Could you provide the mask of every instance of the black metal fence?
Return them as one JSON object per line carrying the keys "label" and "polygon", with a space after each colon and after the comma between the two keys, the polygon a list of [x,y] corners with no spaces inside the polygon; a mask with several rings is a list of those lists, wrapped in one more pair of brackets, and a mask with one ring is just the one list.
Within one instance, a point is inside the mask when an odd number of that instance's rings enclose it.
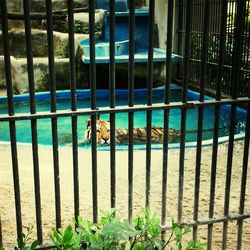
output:
{"label": "black metal fence", "polygon": [[[155,0],[149,0],[150,17],[149,26],[149,50],[148,57],[147,106],[134,105],[134,63],[135,1],[130,1],[129,30],[129,98],[127,107],[115,107],[115,50],[114,43],[115,25],[114,0],[110,0],[110,106],[105,108],[97,109],[96,96],[95,36],[95,1],[89,0],[90,59],[91,105],[88,109],[78,109],[76,99],[76,82],[75,73],[73,19],[73,1],[68,0],[69,42],[71,89],[71,110],[56,111],[56,92],[54,64],[52,1],[46,0],[46,10],[49,57],[49,73],[51,100],[51,111],[42,113],[36,112],[33,68],[29,4],[28,0],[23,1],[26,38],[27,59],[29,79],[30,113],[20,114],[14,114],[13,87],[11,73],[6,0],[0,0],[4,53],[9,115],[0,115],[0,124],[5,121],[9,122],[15,197],[17,235],[20,239],[22,235],[22,216],[16,134],[16,121],[28,119],[31,123],[36,211],[37,238],[43,243],[39,175],[39,162],[37,132],[37,120],[50,117],[52,126],[54,179],[56,217],[56,227],[61,227],[61,208],[57,121],[59,117],[72,117],[72,141],[74,180],[74,202],[75,216],[79,215],[79,192],[77,124],[78,116],[85,114],[91,115],[92,137],[91,153],[92,157],[92,172],[93,222],[98,221],[98,195],[96,127],[96,115],[106,113],[110,114],[111,129],[110,164],[111,195],[110,199],[112,208],[116,206],[116,172],[115,117],[117,113],[124,112],[129,113],[128,186],[128,219],[132,218],[134,208],[133,204],[134,170],[133,132],[135,111],[147,111],[146,176],[145,205],[150,207],[151,177],[151,143],[152,111],[158,109],[164,110],[164,128],[165,132],[163,145],[162,180],[162,221],[163,229],[166,222],[166,202],[168,175],[168,159],[169,155],[168,144],[169,114],[171,109],[176,108],[181,110],[181,127],[178,192],[178,222],[183,224],[183,204],[186,122],[187,110],[191,108],[199,108],[197,147],[195,170],[195,189],[193,221],[189,223],[194,229],[194,239],[197,239],[198,225],[208,225],[208,250],[212,245],[212,235],[214,223],[223,222],[223,248],[226,249],[228,222],[235,219],[238,223],[238,232],[237,247],[241,250],[243,221],[250,217],[250,213],[245,213],[245,201],[249,151],[250,117],[250,91],[243,87],[242,79],[249,80],[249,39],[245,38],[250,35],[245,26],[246,6],[249,6],[249,1],[215,1],[209,0],[180,2],[180,19],[184,33],[181,45],[183,49],[183,59],[182,98],[181,102],[170,102],[171,64],[172,39],[174,4],[173,0],[168,1],[166,70],[165,99],[163,104],[152,104],[154,17]],[[214,106],[214,132],[210,187],[209,212],[207,220],[200,220],[199,215],[200,179],[202,143],[202,135],[204,108],[208,106]],[[238,214],[234,215],[229,214],[229,205],[234,137],[234,131],[236,115],[236,109],[239,104],[247,104],[247,123],[244,144],[244,155],[242,167],[241,191],[239,199],[240,204]],[[222,104],[231,104],[231,113],[225,193],[224,215],[214,218],[215,191],[218,147],[219,115]],[[187,93],[190,77],[195,80],[199,79],[198,84],[200,91],[200,97],[198,101],[188,102]],[[216,91],[216,100],[205,101],[205,89],[208,83]],[[231,93],[225,82],[229,83],[232,90],[232,98],[222,100],[222,92]],[[230,65],[226,62],[228,53],[233,54]],[[230,21],[228,26],[228,15],[230,9],[234,22]],[[248,97],[238,98],[238,93],[244,93]],[[2,232],[0,223],[0,245],[2,245]],[[195,72],[194,64],[200,69]],[[199,16],[202,12],[207,14]]]}
{"label": "black metal fence", "polygon": [[[205,88],[214,94],[216,90],[217,72],[220,47],[220,31],[221,27],[220,16],[222,5],[222,1],[216,0],[210,0],[210,13],[204,12],[205,1],[201,0],[193,0],[193,17],[191,35],[191,47],[189,80],[194,86],[199,86],[202,63],[201,61],[202,49],[203,29],[204,25],[204,14],[209,16],[208,39],[207,62],[207,72],[205,82]],[[231,82],[235,44],[235,38],[237,30],[236,24],[237,6],[237,0],[230,0],[227,4],[227,9],[225,43],[224,62],[222,80],[222,84],[221,86],[223,95],[232,95],[233,88]],[[242,39],[243,44],[242,53],[242,59],[240,73],[240,77],[238,89],[238,96],[247,96],[249,90],[250,66],[250,47],[249,43],[250,39],[250,24],[249,20],[250,16],[250,1],[245,1],[244,12],[242,13],[244,20],[244,25]],[[180,37],[179,53],[183,55],[184,49],[185,17],[186,7],[186,1],[179,1],[179,5],[180,15],[184,17],[179,22],[179,39]]]}

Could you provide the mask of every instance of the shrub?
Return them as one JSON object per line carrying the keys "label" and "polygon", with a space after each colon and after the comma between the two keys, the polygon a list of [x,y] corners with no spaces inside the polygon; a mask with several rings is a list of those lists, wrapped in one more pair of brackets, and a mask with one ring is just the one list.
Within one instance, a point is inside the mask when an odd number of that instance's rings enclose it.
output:
{"label": "shrub", "polygon": [[[150,250],[157,249],[159,250],[168,248],[169,249],[173,249],[172,247],[179,250],[183,249],[192,250],[201,250],[205,248],[206,244],[192,240],[188,242],[187,246],[183,245],[182,240],[183,236],[191,231],[189,226],[180,227],[177,223],[172,220],[172,229],[167,240],[162,240],[162,230],[159,219],[155,213],[151,213],[149,209],[146,209],[142,215],[138,215],[130,222],[127,220],[122,220],[117,217],[113,208],[108,212],[102,211],[102,216],[99,223],[92,223],[88,220],[84,221],[80,215],[75,222],[77,229],[73,230],[70,224],[64,231],[62,228],[52,230],[50,237],[57,249],[62,250],[70,249],[71,250],[79,250],[83,249],[90,250]],[[28,229],[27,235],[23,234],[22,239],[17,241],[17,246],[14,247],[14,250],[34,250],[38,245],[38,241],[33,242],[31,246],[26,245],[27,241],[32,230]],[[0,247],[0,250],[4,250],[5,249]]]}
{"label": "shrub", "polygon": [[[115,210],[112,208],[110,212],[106,212],[102,211],[102,217],[100,222],[96,224],[91,223],[89,220],[83,221],[81,217],[78,217],[76,222],[77,226],[76,232],[69,225],[64,231],[61,229],[53,229],[53,230],[50,236],[57,249],[72,249],[77,250],[81,249],[94,250],[115,250],[126,249],[124,250],[164,249],[174,244],[176,245],[177,249],[183,249],[182,240],[182,236],[190,232],[191,231],[190,227],[186,226],[182,228],[172,220],[172,229],[170,237],[167,241],[161,239],[162,229],[160,225],[160,221],[155,213],[150,213],[149,209],[146,209],[142,216],[138,215],[130,222],[127,220],[121,221],[115,214]],[[200,243],[200,241],[194,241],[192,239],[184,249],[204,249],[205,245]]]}
{"label": "shrub", "polygon": [[68,41],[64,41],[60,43],[55,49],[55,56],[58,58],[68,58],[69,56],[68,52],[69,48],[69,43]]}

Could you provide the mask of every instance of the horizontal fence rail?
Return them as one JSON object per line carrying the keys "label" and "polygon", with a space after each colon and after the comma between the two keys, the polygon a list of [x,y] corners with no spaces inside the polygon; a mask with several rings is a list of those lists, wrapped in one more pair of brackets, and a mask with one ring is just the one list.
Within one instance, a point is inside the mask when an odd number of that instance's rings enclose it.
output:
{"label": "horizontal fence rail", "polygon": [[107,107],[108,108],[98,108],[98,110],[94,110],[86,108],[87,109],[77,109],[77,111],[65,110],[59,110],[55,113],[45,112],[39,112],[35,114],[30,114],[24,113],[20,114],[16,114],[12,116],[4,115],[0,115],[0,122],[18,120],[29,120],[31,119],[59,117],[69,116],[86,115],[90,115],[110,113],[122,113],[130,111],[132,112],[141,111],[147,111],[148,109],[153,110],[170,109],[174,109],[178,108],[183,109],[191,109],[196,108],[202,106],[220,106],[229,104],[229,105],[234,103],[239,105],[250,102],[250,98],[246,97],[242,97],[235,100],[231,99],[222,99],[219,101],[214,100],[210,100],[203,102],[196,101],[184,103],[180,102],[172,102],[168,104],[153,104],[149,107],[145,105],[134,105],[133,107],[121,106],[117,106],[115,109]]}
{"label": "horizontal fence rail", "polygon": [[[128,0],[128,24],[128,50],[127,75],[128,105],[118,107],[116,94],[117,72],[119,67],[116,63],[116,38],[120,31],[115,28],[119,20],[116,16],[117,0],[108,0],[108,18],[109,60],[107,69],[109,94],[107,107],[99,107],[97,92],[98,84],[97,79],[98,70],[96,45],[99,40],[99,35],[96,31],[96,0],[89,0],[87,8],[75,8],[74,0],[67,0],[67,9],[61,13],[53,10],[53,0],[45,0],[46,13],[32,13],[30,0],[22,0],[23,13],[8,13],[8,0],[0,0],[1,23],[4,57],[8,113],[0,115],[0,128],[5,121],[9,124],[13,182],[16,230],[18,239],[23,239],[22,183],[19,178],[19,170],[18,147],[16,131],[16,123],[26,120],[30,122],[33,172],[34,200],[35,210],[36,236],[41,246],[36,249],[54,249],[54,245],[45,245],[43,227],[44,213],[41,201],[41,161],[39,147],[38,121],[49,118],[51,127],[53,179],[53,202],[55,213],[55,227],[60,228],[63,224],[63,200],[61,172],[61,150],[59,144],[60,128],[58,122],[61,117],[69,117],[72,143],[71,147],[72,161],[68,166],[72,171],[73,207],[74,219],[78,217],[83,209],[81,206],[82,194],[79,189],[82,184],[80,170],[85,169],[85,162],[80,162],[80,155],[78,130],[80,117],[89,114],[92,139],[90,143],[91,186],[87,187],[91,197],[92,222],[99,222],[100,181],[103,177],[98,174],[103,162],[98,162],[99,156],[97,137],[99,130],[97,123],[100,115],[108,115],[110,123],[110,131],[108,186],[109,194],[108,207],[119,209],[118,203],[119,199],[118,192],[120,188],[127,191],[127,217],[130,222],[138,205],[135,201],[136,178],[145,178],[143,194],[138,194],[145,199],[141,207],[152,207],[151,195],[154,183],[154,168],[151,131],[154,127],[153,111],[162,110],[162,116],[164,133],[163,140],[161,173],[161,183],[157,183],[162,193],[160,199],[161,222],[163,234],[171,228],[167,222],[169,209],[167,200],[172,198],[168,190],[172,177],[169,172],[171,155],[169,147],[170,112],[174,109],[180,110],[180,138],[177,164],[178,168],[177,178],[176,219],[182,228],[186,225],[193,227],[193,239],[198,240],[200,226],[206,226],[207,248],[213,249],[214,225],[222,225],[222,233],[221,237],[222,249],[226,249],[231,220],[237,222],[237,249],[242,249],[243,226],[246,220],[249,224],[250,214],[249,207],[246,208],[247,178],[249,159],[250,115],[250,89],[249,85],[250,73],[250,26],[250,1],[222,0],[167,0],[165,20],[160,20],[166,25],[166,57],[163,63],[165,67],[164,96],[162,103],[153,103],[154,71],[157,65],[154,61],[155,52],[154,47],[158,38],[155,30],[159,8],[157,1],[148,0],[148,37],[144,39],[148,46],[145,80],[146,98],[145,104],[137,105],[135,90],[136,63],[135,65],[137,15],[136,4],[141,1]],[[29,111],[22,113],[15,112],[10,48],[8,20],[24,20],[28,81]],[[48,70],[50,111],[42,112],[37,110],[32,34],[31,20],[46,20],[48,54]],[[88,31],[90,63],[87,67],[88,71],[90,95],[89,107],[83,108],[78,105],[77,87],[76,42],[74,29],[75,21],[74,13],[82,11],[88,14]],[[67,19],[70,90],[70,108],[66,110],[57,110],[57,92],[59,88],[56,77],[55,60],[54,21]],[[237,107],[244,107],[246,111],[246,123],[241,171],[241,178],[239,182],[239,208],[234,212],[229,211],[232,188],[232,175],[234,151],[236,115]],[[197,109],[197,131],[196,145],[193,163],[193,204],[190,218],[185,218],[184,203],[187,152],[186,136],[188,132],[187,123],[187,114],[190,109]],[[220,114],[224,105],[228,105],[230,112],[228,132],[229,141],[226,155],[223,212],[219,215],[215,211],[219,146]],[[202,213],[200,205],[202,193],[201,184],[204,120],[204,115],[206,107],[214,107],[212,115],[214,119],[211,152],[210,178],[206,183],[209,194],[207,205],[206,216]],[[127,187],[119,187],[119,179],[116,138],[116,119],[120,113],[128,114],[128,149],[124,156],[128,159],[126,172]],[[143,111],[146,115],[145,129],[146,133],[144,170],[145,176],[135,176],[135,140],[134,136],[135,118],[138,111]],[[181,85],[181,101],[171,102],[171,85],[173,81]],[[4,245],[3,222],[6,216],[0,211],[0,247]],[[198,100],[190,101],[188,97],[188,88],[194,88],[199,91]],[[184,60],[174,65],[170,56],[176,50]],[[213,93],[214,99],[204,97],[207,92]]]}

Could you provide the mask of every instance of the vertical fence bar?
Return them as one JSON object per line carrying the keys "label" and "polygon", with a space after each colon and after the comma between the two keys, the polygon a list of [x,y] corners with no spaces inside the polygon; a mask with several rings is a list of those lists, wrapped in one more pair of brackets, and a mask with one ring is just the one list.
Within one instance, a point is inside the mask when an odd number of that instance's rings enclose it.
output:
{"label": "vertical fence bar", "polygon": [[[244,50],[243,55],[244,55],[242,59],[245,65],[250,65],[250,49],[249,51],[250,43],[249,39],[250,27],[250,23],[246,21],[245,24],[244,34],[243,38]],[[250,1],[247,1],[246,4],[245,18],[247,21],[250,17]],[[243,70],[243,72],[242,73],[245,79],[250,78],[250,73],[249,71],[247,72]],[[240,93],[241,96],[245,94],[243,89],[244,85],[242,84],[241,84],[239,93]],[[248,38],[248,39],[245,38],[249,37]],[[248,87],[249,89],[249,86]]]}
{"label": "vertical fence bar", "polygon": [[[34,177],[35,197],[36,215],[37,237],[41,245],[43,240],[42,231],[42,227],[41,204],[40,187],[39,160],[38,152],[37,129],[37,120],[31,120],[32,145],[33,155],[33,165]],[[27,53],[27,60],[28,74],[29,86],[30,108],[30,114],[36,114],[35,98],[34,75],[33,68],[33,64],[32,41],[31,31],[30,18],[30,5],[28,0],[23,0],[24,15],[25,29],[26,49]]]}
{"label": "vertical fence bar", "polygon": [[[115,0],[110,0],[110,59],[109,78],[110,84],[109,88],[110,94],[109,100],[110,98],[110,108],[115,108]],[[116,204],[116,166],[115,143],[116,143],[115,136],[115,114],[111,112],[110,117],[110,131],[111,135],[110,142],[110,165],[111,195],[111,207],[115,208]]]}
{"label": "vertical fence bar", "polygon": [[[11,66],[10,56],[9,41],[8,25],[6,0],[0,1],[1,12],[2,30],[3,40],[4,56],[5,72],[7,92],[8,102],[8,112],[9,116],[15,115],[14,114],[13,91],[12,87]],[[10,121],[9,126],[11,141],[12,168],[13,173],[14,191],[15,202],[16,220],[17,236],[22,242],[22,224],[21,207],[20,190],[19,177],[18,158],[17,154],[16,135],[16,125],[15,121]]]}
{"label": "vertical fence bar", "polygon": [[[227,12],[228,0],[222,0],[221,15],[221,19],[220,38],[219,59],[218,66],[218,74],[216,88],[216,100],[221,100],[222,84],[223,70],[224,60],[225,50],[226,38],[227,18]],[[215,132],[218,132],[219,124],[218,122],[215,122],[215,129],[214,127]],[[218,141],[214,140],[213,145],[218,144]],[[220,117],[215,115],[215,121]],[[217,154],[217,150],[213,151]],[[220,106],[215,106],[218,107],[220,110]],[[217,157],[218,156],[214,157],[217,158]],[[218,139],[218,135],[217,138]]]}
{"label": "vertical fence bar", "polygon": [[[246,186],[248,170],[249,150],[250,127],[250,103],[248,103],[247,120],[245,134],[244,148],[243,159],[242,171],[241,184],[241,189],[239,207],[239,214],[244,214],[245,202]],[[239,220],[238,223],[237,245],[237,250],[240,250],[242,246],[242,238],[243,224],[243,220]],[[250,97],[250,95],[247,96]]]}
{"label": "vertical fence bar", "polygon": [[[130,0],[129,11],[129,56],[128,85],[128,101],[129,107],[133,107],[134,105],[134,62],[135,42],[135,38],[134,40],[135,34],[135,1],[131,0]],[[129,132],[128,158],[128,217],[131,222],[133,215],[133,162],[134,164],[133,155],[133,149],[134,141],[133,137],[134,123],[134,114],[133,112],[129,112],[129,122],[128,126]]]}
{"label": "vertical fence bar", "polygon": [[[96,108],[96,75],[95,54],[95,0],[89,0],[89,31],[90,53],[90,74],[91,96],[91,109],[95,110]],[[93,221],[96,222],[98,221],[98,197],[97,176],[97,152],[96,131],[96,122],[97,116],[95,115],[91,115],[91,126],[92,142],[91,140],[92,148],[92,186],[93,208]]]}
{"label": "vertical fence bar", "polygon": [[2,232],[2,228],[1,215],[0,216],[0,247],[3,247],[3,243]]}
{"label": "vertical fence bar", "polygon": [[[48,50],[49,64],[49,78],[50,88],[51,108],[51,112],[56,112],[56,84],[55,77],[54,56],[54,52],[53,31],[52,8],[52,4],[51,0],[46,0],[46,5],[47,27]],[[52,128],[53,153],[54,175],[55,200],[56,218],[56,227],[59,228],[61,227],[61,212],[60,189],[60,185],[59,164],[58,145],[57,122],[57,118],[51,118]]]}
{"label": "vertical fence bar", "polygon": [[[186,103],[187,101],[188,76],[189,68],[190,51],[191,39],[192,16],[192,14],[193,0],[189,0],[188,2],[187,0],[186,19],[186,26],[185,43],[185,47],[183,63],[184,73],[183,77],[182,96],[182,103]],[[183,196],[184,174],[184,167],[185,145],[186,123],[186,119],[187,111],[186,109],[182,109],[181,112],[181,128],[180,147],[179,168],[179,180],[178,201],[178,222],[181,222],[182,218],[182,212]]]}
{"label": "vertical fence bar", "polygon": [[[155,4],[155,0],[150,0],[149,5],[149,27],[148,48],[148,58],[147,79],[147,105],[150,106],[152,105],[152,98],[153,76],[153,67],[154,37],[154,20]],[[152,119],[152,111],[150,110],[148,111],[147,112],[147,133],[146,154],[146,196],[145,207],[149,207],[150,203],[150,191],[151,159],[151,141]]]}
{"label": "vertical fence bar", "polygon": [[[76,78],[75,47],[74,42],[75,44],[74,33],[74,9],[73,0],[68,0],[68,18],[69,48],[70,70],[70,78],[71,100],[71,110],[76,112],[77,108],[77,103],[76,82]],[[72,128],[72,142],[73,164],[73,172],[74,194],[74,213],[76,219],[79,214],[79,180],[78,157],[78,135],[77,116],[72,116],[71,120]]]}
{"label": "vertical fence bar", "polygon": [[[245,1],[238,1],[237,4],[236,28],[235,44],[233,61],[232,80],[232,98],[237,100],[240,80],[240,76],[241,72],[240,72],[242,60],[243,44],[244,21],[245,21]],[[225,188],[224,211],[224,215],[227,216],[229,212],[230,199],[231,181],[232,163],[233,159],[234,145],[234,136],[236,120],[236,114],[237,108],[236,104],[231,104],[231,118],[230,123],[229,142],[228,147],[227,166],[226,181]],[[227,239],[228,220],[223,223],[223,236],[222,249],[226,249]]]}
{"label": "vertical fence bar", "polygon": [[[250,103],[248,103],[247,115],[247,119],[245,133],[244,149],[243,158],[242,172],[241,183],[240,202],[239,203],[239,214],[244,214],[245,204],[246,186],[248,173],[249,149],[250,129]],[[242,247],[242,242],[243,224],[243,220],[239,220],[238,223],[237,243],[237,250],[240,250]],[[248,96],[250,99],[250,86],[248,86]],[[249,10],[250,3],[248,1],[247,8]],[[247,15],[248,17],[250,14],[248,10]],[[247,60],[248,60],[249,54],[248,52],[247,56]],[[245,28],[249,28],[247,24]],[[248,44],[249,46],[249,41]]]}
{"label": "vertical fence bar", "polygon": [[[183,49],[183,21],[184,5],[183,0],[178,0],[178,4],[177,2],[178,8],[178,42],[177,40],[178,44],[177,46],[178,50],[178,54],[180,54],[181,56]],[[178,63],[177,66],[177,76],[179,80],[181,77],[180,63]]]}
{"label": "vertical fence bar", "polygon": [[[200,102],[204,102],[205,83],[206,79],[207,69],[208,45],[209,33],[209,28],[210,6],[210,0],[205,0],[204,11],[204,23],[203,28],[202,51],[201,65],[200,86],[200,95],[199,100]],[[196,164],[195,182],[194,199],[194,214],[193,218],[196,222],[198,218],[199,205],[200,183],[200,173],[202,146],[202,133],[203,125],[204,107],[200,107],[198,110],[198,122],[197,141]],[[197,226],[193,226],[193,239],[197,241]]]}
{"label": "vertical fence bar", "polygon": [[[212,159],[211,168],[210,191],[209,214],[209,218],[212,218],[214,213],[215,186],[216,182],[217,159],[218,149],[219,124],[220,110],[220,105],[216,106],[215,105],[214,118],[214,131],[213,140]],[[219,101],[221,100],[221,94],[222,82],[223,72],[224,60],[225,50],[226,36],[227,20],[227,16],[228,0],[222,0],[221,5],[221,17],[220,34],[220,38],[218,68],[218,75],[216,85],[216,100]],[[208,249],[211,249],[213,224],[209,224],[208,227]]]}
{"label": "vertical fence bar", "polygon": [[[164,112],[164,128],[163,149],[163,156],[162,177],[162,202],[161,223],[163,225],[165,225],[166,221],[166,205],[167,183],[168,161],[168,141],[169,119],[169,109],[165,109]],[[165,94],[165,98],[164,102],[165,104],[169,104],[170,100],[170,95],[171,73],[171,68],[172,70],[171,63],[172,46],[173,32],[173,15],[174,11],[173,4],[173,0],[169,0],[168,3],[168,8],[167,29],[167,43],[166,64],[166,73]]]}

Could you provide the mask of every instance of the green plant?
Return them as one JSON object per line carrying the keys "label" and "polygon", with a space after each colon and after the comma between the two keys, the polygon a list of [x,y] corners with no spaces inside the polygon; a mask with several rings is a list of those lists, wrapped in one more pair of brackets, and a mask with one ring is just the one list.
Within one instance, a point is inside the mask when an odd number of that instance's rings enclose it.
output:
{"label": "green plant", "polygon": [[250,6],[249,1],[246,1],[246,14],[245,27],[245,31],[249,33],[250,31]]}
{"label": "green plant", "polygon": [[73,249],[71,250],[83,249],[81,248],[82,242],[82,235],[80,234],[76,234],[78,233],[74,231],[70,225],[63,231],[62,229],[53,229],[51,234],[50,237],[57,248],[58,249]]}
{"label": "green plant", "polygon": [[[60,32],[67,33],[68,31],[68,22],[67,24],[66,20],[55,20],[54,24],[53,25],[53,30]],[[45,26],[44,28],[46,28]]]}
{"label": "green plant", "polygon": [[12,87],[14,96],[15,95],[19,95],[20,93],[19,86],[18,88],[17,82],[13,82],[13,86]]}
{"label": "green plant", "polygon": [[[101,211],[102,215],[101,219],[99,223],[92,223],[88,220],[84,221],[80,216],[73,222],[78,226],[75,231],[70,224],[65,230],[61,229],[52,229],[50,237],[57,249],[62,250],[80,250],[84,249],[89,250],[153,250],[172,249],[183,250],[181,249],[192,250],[202,250],[207,245],[198,241],[190,240],[185,247],[183,242],[183,236],[191,231],[189,226],[182,227],[172,220],[172,227],[168,240],[162,240],[162,230],[159,219],[155,213],[151,213],[149,209],[146,209],[142,215],[138,215],[131,221],[119,219],[116,215],[115,209],[111,209],[109,212]],[[22,238],[17,240],[17,244],[12,250],[34,250],[39,245],[39,241],[34,241],[30,246],[26,244],[30,239],[32,228],[27,228],[27,234],[22,234]],[[5,250],[2,246],[0,250]]]}
{"label": "green plant", "polygon": [[68,41],[64,41],[66,42],[62,42],[56,47],[55,52],[55,56],[59,58],[67,58],[68,56],[69,45]]}
{"label": "green plant", "polygon": [[[249,33],[250,31],[250,1],[246,1],[245,17],[245,23],[244,32]],[[229,14],[228,17],[229,23],[231,23],[234,27],[236,19],[236,14],[232,13],[233,14]]]}
{"label": "green plant", "polygon": [[77,33],[84,33],[83,30],[84,29],[83,24],[81,21],[77,20],[75,20],[74,23],[74,32]]}
{"label": "green plant", "polygon": [[17,250],[34,250],[39,244],[39,242],[37,240],[33,242],[30,246],[28,245],[27,244],[27,243],[30,239],[30,234],[32,233],[32,229],[34,228],[30,227],[32,228],[27,228],[27,232],[26,234],[22,233],[22,237],[21,239],[17,239],[17,245],[12,249]]}
{"label": "green plant", "polygon": [[35,85],[37,91],[48,91],[50,87],[49,86],[49,74],[48,72],[44,73],[46,72],[41,72],[40,76],[39,76],[37,80],[36,78],[36,85],[35,83],[36,87]]}
{"label": "green plant", "polygon": [[[187,233],[191,232],[191,228],[188,226],[181,227],[176,223],[172,219],[172,231],[170,236],[166,244],[166,246],[170,244],[171,242],[175,241],[176,243],[176,249],[180,250],[183,249],[182,240],[183,235],[187,234]],[[201,250],[205,248],[206,246],[206,244],[199,241],[190,240],[188,243],[187,247],[184,248],[187,250]]]}
{"label": "green plant", "polygon": [[[189,226],[180,227],[176,222],[172,221],[172,230],[169,239],[165,241],[161,239],[162,230],[160,225],[160,221],[155,212],[151,214],[149,209],[146,209],[142,216],[138,215],[130,222],[127,220],[122,221],[116,216],[114,208],[108,212],[102,211],[102,217],[100,223],[92,223],[88,220],[84,221],[81,217],[78,217],[75,223],[77,224],[77,228],[76,232],[69,225],[64,231],[61,229],[53,230],[50,237],[57,248],[61,250],[68,249],[107,250],[119,250],[123,249],[128,250],[142,250],[165,249],[166,247],[170,247],[174,244],[176,245],[176,249],[180,250],[183,249],[182,240],[183,236],[191,231]],[[185,248],[189,250],[194,249],[199,250],[204,249],[205,245],[200,243],[201,242],[191,240]]]}

